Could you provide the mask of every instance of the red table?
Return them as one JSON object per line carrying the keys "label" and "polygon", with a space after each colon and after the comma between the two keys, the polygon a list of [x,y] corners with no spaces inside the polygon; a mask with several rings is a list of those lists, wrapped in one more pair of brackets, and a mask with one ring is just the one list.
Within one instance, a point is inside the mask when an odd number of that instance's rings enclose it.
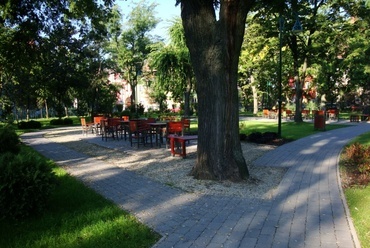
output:
{"label": "red table", "polygon": [[[188,141],[193,140],[197,140],[199,136],[195,135],[178,136],[176,135],[169,135],[168,137],[170,140],[171,153],[174,157],[177,154],[183,157],[184,159],[186,156],[186,147],[185,142]],[[181,144],[181,148],[182,147],[180,152],[176,152],[175,149],[175,142],[177,142]]]}

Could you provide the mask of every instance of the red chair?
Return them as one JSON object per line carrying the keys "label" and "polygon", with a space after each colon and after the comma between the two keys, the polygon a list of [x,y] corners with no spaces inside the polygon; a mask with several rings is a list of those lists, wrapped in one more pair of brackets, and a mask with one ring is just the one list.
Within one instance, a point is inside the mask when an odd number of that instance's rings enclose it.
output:
{"label": "red chair", "polygon": [[130,120],[129,123],[129,138],[130,144],[132,147],[134,143],[138,143],[137,144],[138,149],[141,143],[144,147],[147,143],[148,141],[148,138],[150,138],[150,142],[152,146],[152,137],[150,134],[150,127],[147,122],[147,120]]}
{"label": "red chair", "polygon": [[122,140],[123,134],[124,129],[121,123],[122,120],[119,118],[111,118],[109,119],[108,120],[109,126],[111,127],[117,138],[117,140],[120,135]]}
{"label": "red chair", "polygon": [[182,120],[181,120],[183,123],[183,135],[186,133],[190,133],[190,119],[182,118]]}
{"label": "red chair", "polygon": [[150,118],[147,118],[147,122],[150,123],[156,123],[156,119],[152,117],[148,117]]}
{"label": "red chair", "polygon": [[170,140],[170,138],[168,136],[172,134],[174,135],[178,135],[182,136],[183,134],[184,127],[184,123],[181,121],[171,121],[167,123],[166,128],[166,140],[167,148],[168,148]]}
{"label": "red chair", "polygon": [[122,139],[122,129],[121,125],[120,120],[119,118],[109,118],[107,119],[102,119],[100,123],[101,130],[102,140],[105,138],[106,142],[109,137],[110,137],[114,139],[117,138],[117,140],[120,134]]}
{"label": "red chair", "polygon": [[82,133],[83,134],[87,135],[90,130],[91,130],[92,126],[92,124],[91,123],[87,123],[85,118],[81,118],[80,121],[81,121]]}
{"label": "red chair", "polygon": [[292,110],[285,110],[286,117],[287,121],[289,119],[293,119],[294,118],[294,114],[293,114]]}
{"label": "red chair", "polygon": [[94,117],[94,121],[93,132],[94,132],[98,135],[102,134],[101,133],[101,125],[100,127],[101,120],[105,118],[104,116],[96,116]]}
{"label": "red chair", "polygon": [[309,119],[310,110],[302,110],[301,114],[302,112],[302,118],[305,119]]}

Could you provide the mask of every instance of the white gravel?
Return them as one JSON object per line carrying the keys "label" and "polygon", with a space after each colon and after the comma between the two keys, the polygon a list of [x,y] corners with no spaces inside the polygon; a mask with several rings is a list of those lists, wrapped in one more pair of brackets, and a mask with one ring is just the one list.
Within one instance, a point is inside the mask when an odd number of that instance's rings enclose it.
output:
{"label": "white gravel", "polygon": [[[170,186],[175,187],[187,192],[191,192],[197,194],[204,194],[233,196],[254,199],[269,199],[274,195],[274,191],[280,182],[286,171],[284,168],[258,167],[253,166],[253,161],[265,153],[275,148],[274,146],[242,142],[243,153],[247,163],[251,177],[247,180],[239,183],[225,181],[197,180],[188,175],[196,159],[196,144],[190,145],[187,149],[187,158],[183,159],[179,157],[172,157],[168,149],[162,148],[131,148],[128,143],[126,151],[113,149],[109,149],[89,142],[82,136],[80,131],[52,130],[45,137],[68,147],[96,158],[142,175]],[[129,142],[123,141],[106,141],[109,142]]]}

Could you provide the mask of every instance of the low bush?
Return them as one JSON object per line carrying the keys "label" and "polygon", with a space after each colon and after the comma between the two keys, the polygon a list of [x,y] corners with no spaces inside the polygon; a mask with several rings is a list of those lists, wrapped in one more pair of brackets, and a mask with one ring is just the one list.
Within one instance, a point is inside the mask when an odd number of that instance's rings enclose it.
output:
{"label": "low bush", "polygon": [[73,120],[70,118],[64,118],[63,120],[63,124],[66,125],[73,125]]}
{"label": "low bush", "polygon": [[70,118],[66,118],[62,119],[53,119],[50,121],[50,125],[71,125],[73,124],[73,120]]}
{"label": "low bush", "polygon": [[370,182],[370,146],[365,146],[360,144],[356,142],[345,148],[343,163],[346,169],[347,178],[345,187],[349,187],[357,185],[368,185]]}
{"label": "low bush", "polygon": [[64,125],[64,123],[63,119],[53,119],[50,121],[50,125]]}
{"label": "low bush", "polygon": [[265,133],[257,132],[253,132],[255,133],[251,133],[248,137],[248,140],[251,142],[262,144],[265,144],[270,142],[278,138],[277,133],[273,132],[263,132]]}
{"label": "low bush", "polygon": [[18,128],[21,129],[40,129],[42,125],[41,124],[41,123],[37,121],[31,120],[32,121],[28,121],[26,122],[22,121],[18,123]]}
{"label": "low bush", "polygon": [[10,127],[12,126],[5,126],[4,128],[0,128],[0,154],[6,153],[7,152],[14,153],[18,153],[20,149],[20,141],[18,136],[13,128]]}
{"label": "low bush", "polygon": [[45,208],[49,196],[56,182],[56,178],[47,162],[40,157],[31,156],[33,154],[26,152],[21,152],[17,154],[9,153],[5,153],[0,156],[0,218],[11,218],[18,219],[30,216],[31,215],[40,213]]}

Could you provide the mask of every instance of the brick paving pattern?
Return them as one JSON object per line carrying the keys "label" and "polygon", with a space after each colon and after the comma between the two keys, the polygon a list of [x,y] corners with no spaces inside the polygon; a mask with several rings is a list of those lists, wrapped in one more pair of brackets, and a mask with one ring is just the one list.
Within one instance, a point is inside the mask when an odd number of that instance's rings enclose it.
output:
{"label": "brick paving pattern", "polygon": [[43,132],[22,134],[22,140],[45,156],[55,161],[66,169],[70,174],[83,181],[89,186],[124,209],[128,211],[164,237],[153,247],[164,248],[176,247],[181,248],[195,247],[262,248],[271,247],[275,248],[298,247],[327,248],[341,247],[345,248],[360,247],[341,191],[337,168],[339,155],[344,145],[354,137],[366,132],[370,131],[370,123],[360,123],[346,128],[323,132],[283,145],[267,153],[254,162],[256,166],[280,166],[289,168],[279,186],[275,197],[269,200],[253,202],[237,197],[198,195],[186,193],[115,166],[102,162],[43,138]]}

